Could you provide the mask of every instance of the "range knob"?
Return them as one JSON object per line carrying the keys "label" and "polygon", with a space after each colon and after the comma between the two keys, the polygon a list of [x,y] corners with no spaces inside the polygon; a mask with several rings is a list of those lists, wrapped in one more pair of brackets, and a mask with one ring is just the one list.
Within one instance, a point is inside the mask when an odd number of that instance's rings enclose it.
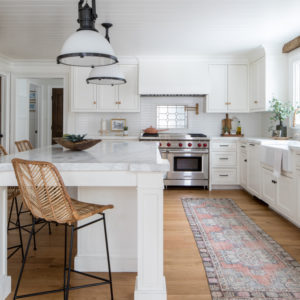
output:
{"label": "range knob", "polygon": [[167,143],[167,146],[170,147],[171,145],[171,143]]}
{"label": "range knob", "polygon": [[178,144],[180,148],[181,147],[184,145],[181,143]]}
{"label": "range knob", "polygon": [[202,145],[205,147],[207,147],[207,144],[205,143]]}
{"label": "range knob", "polygon": [[203,145],[200,143],[198,143],[198,147],[201,147]]}
{"label": "range knob", "polygon": [[192,147],[192,143],[188,143],[188,147]]}
{"label": "range knob", "polygon": [[160,148],[162,145],[162,143],[159,143]]}

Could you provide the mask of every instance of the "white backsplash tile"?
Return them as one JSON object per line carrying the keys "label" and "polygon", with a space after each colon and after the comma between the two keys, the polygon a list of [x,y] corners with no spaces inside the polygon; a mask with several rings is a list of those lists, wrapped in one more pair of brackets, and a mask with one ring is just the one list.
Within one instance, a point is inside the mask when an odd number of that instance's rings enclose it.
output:
{"label": "white backsplash tile", "polygon": [[[188,129],[178,129],[168,130],[171,132],[199,132],[204,133],[209,136],[218,136],[221,132],[221,121],[225,118],[225,114],[221,113],[205,113],[205,97],[141,97],[141,113],[75,113],[75,131],[78,133],[87,133],[91,135],[98,135],[101,128],[101,120],[104,119],[107,121],[107,128],[110,129],[110,119],[115,118],[125,118],[127,121],[127,125],[129,128],[129,135],[138,135],[141,131],[141,130],[150,126],[156,127],[156,105],[184,105],[193,106],[198,102],[200,110],[199,115],[196,115],[194,111],[188,111]],[[242,130],[246,136],[269,136],[268,130],[269,124],[269,113],[233,113],[228,115],[231,119],[235,115],[241,122]]]}

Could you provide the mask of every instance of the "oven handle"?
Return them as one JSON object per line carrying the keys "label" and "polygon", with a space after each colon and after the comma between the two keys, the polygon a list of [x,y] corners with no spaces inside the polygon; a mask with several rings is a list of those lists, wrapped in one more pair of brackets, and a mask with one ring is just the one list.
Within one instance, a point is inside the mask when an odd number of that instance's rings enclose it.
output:
{"label": "oven handle", "polygon": [[204,155],[208,155],[209,153],[207,151],[199,152],[192,152],[178,151],[174,151],[170,150],[172,151],[166,151],[167,153],[172,154],[187,154],[200,155],[200,156]]}

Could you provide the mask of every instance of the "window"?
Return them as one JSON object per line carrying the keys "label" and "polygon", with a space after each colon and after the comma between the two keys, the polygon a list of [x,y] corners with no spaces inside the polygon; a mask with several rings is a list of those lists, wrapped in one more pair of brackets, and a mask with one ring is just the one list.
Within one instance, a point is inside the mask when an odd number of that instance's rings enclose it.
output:
{"label": "window", "polygon": [[157,128],[162,129],[180,129],[187,128],[187,112],[185,108],[185,106],[178,106],[180,105],[171,106],[167,105],[169,106],[157,106]]}
{"label": "window", "polygon": [[[295,108],[300,108],[300,60],[298,60],[293,63],[293,104]],[[296,125],[300,125],[300,114],[297,114],[296,116],[295,123]]]}

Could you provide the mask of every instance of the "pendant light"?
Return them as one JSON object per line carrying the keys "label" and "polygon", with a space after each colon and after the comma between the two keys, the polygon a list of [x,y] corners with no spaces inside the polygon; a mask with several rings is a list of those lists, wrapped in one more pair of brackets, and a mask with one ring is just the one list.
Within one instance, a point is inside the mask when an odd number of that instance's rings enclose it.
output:
{"label": "pendant light", "polygon": [[78,13],[79,17],[77,21],[80,25],[79,29],[66,40],[57,59],[57,63],[73,66],[88,67],[112,65],[118,62],[117,58],[109,42],[95,28],[95,22],[97,18],[96,9],[96,4],[95,0],[92,0],[92,7],[90,7],[86,0],[85,4],[83,6],[84,0],[80,0],[78,4]]}
{"label": "pendant light", "polygon": [[[96,67],[92,69],[87,79],[87,83],[95,84],[100,85],[118,85],[125,84],[126,80],[120,69],[118,64],[117,64],[112,65],[99,67]],[[109,30],[112,26],[112,24],[110,23],[103,23],[102,26],[106,29],[106,33],[105,38],[106,38],[109,43],[110,41],[109,34]]]}

